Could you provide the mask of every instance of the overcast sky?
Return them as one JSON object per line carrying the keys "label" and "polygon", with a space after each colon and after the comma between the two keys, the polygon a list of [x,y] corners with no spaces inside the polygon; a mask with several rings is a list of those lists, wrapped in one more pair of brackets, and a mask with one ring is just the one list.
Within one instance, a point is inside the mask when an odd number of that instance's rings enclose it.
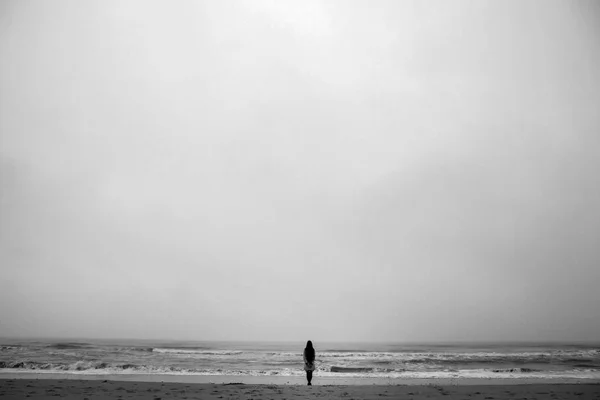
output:
{"label": "overcast sky", "polygon": [[600,5],[594,1],[311,1],[29,1],[1,1],[0,5],[0,336],[41,336],[184,339],[381,341],[600,340]]}

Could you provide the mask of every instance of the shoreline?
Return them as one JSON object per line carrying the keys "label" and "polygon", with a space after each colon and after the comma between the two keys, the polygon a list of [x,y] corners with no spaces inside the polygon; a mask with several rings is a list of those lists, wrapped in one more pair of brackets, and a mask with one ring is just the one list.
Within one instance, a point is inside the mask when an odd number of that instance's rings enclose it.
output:
{"label": "shoreline", "polygon": [[381,397],[399,398],[415,400],[453,399],[460,400],[467,398],[474,400],[485,399],[504,400],[525,399],[532,400],[553,399],[572,400],[600,398],[600,384],[561,384],[555,383],[515,385],[511,384],[497,385],[482,384],[478,385],[412,385],[408,384],[388,385],[332,385],[319,382],[312,386],[300,385],[199,383],[126,381],[85,379],[81,376],[74,376],[68,379],[0,379],[0,396],[6,400],[29,398],[30,400],[47,399],[59,397],[65,400],[98,400],[117,399],[124,400],[149,399],[160,400],[165,399],[182,400],[199,398],[209,400],[236,399],[302,400],[311,397],[329,399],[347,399],[382,400]]}
{"label": "shoreline", "polygon": [[[302,376],[246,376],[224,375],[191,375],[169,374],[99,374],[77,373],[33,372],[14,372],[0,371],[0,380],[40,380],[97,381],[134,382],[188,384],[216,384],[225,385],[230,384],[297,386],[306,385],[306,378]],[[600,380],[596,379],[568,378],[432,378],[398,378],[342,377],[321,377],[316,374],[313,378],[313,385],[346,386],[509,386],[532,385],[600,385]]]}

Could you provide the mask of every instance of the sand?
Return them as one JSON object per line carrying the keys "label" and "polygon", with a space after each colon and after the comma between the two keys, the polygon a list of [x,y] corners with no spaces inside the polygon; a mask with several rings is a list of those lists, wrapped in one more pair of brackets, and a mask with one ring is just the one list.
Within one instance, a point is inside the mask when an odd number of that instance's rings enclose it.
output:
{"label": "sand", "polygon": [[317,399],[380,399],[385,398],[423,400],[443,399],[496,400],[578,399],[600,399],[600,384],[524,384],[462,385],[344,385],[318,384],[307,386],[298,384],[278,385],[270,384],[153,382],[106,380],[85,380],[80,379],[0,379],[0,395],[1,399],[52,399],[59,398],[85,400],[122,399],[151,399],[155,400],[180,399],[213,399],[217,400],[250,399],[288,400],[312,398]]}

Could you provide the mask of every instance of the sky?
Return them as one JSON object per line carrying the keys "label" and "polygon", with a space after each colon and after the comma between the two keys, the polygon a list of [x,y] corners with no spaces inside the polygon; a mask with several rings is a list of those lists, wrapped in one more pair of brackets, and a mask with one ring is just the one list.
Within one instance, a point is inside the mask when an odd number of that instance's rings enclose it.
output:
{"label": "sky", "polygon": [[600,5],[592,0],[410,1],[302,0],[205,1],[7,0],[0,6],[0,337],[64,337],[204,340],[423,341],[600,341],[600,82]]}

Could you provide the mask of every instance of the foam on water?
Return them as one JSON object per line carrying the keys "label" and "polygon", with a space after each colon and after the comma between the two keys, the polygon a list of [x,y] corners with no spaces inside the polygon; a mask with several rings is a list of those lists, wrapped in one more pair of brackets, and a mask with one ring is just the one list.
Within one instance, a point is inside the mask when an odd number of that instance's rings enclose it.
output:
{"label": "foam on water", "polygon": [[206,356],[237,356],[243,353],[242,351],[235,351],[219,350],[221,351],[209,350],[186,349],[178,348],[154,348],[150,351],[158,353],[177,354],[193,355]]}
{"label": "foam on water", "polygon": [[[304,343],[280,343],[172,342],[154,343],[146,341],[71,341],[67,342],[0,340],[0,371],[5,372],[49,372],[71,374],[160,374],[193,375],[270,376],[304,376],[301,351]],[[430,345],[368,344],[358,345],[323,344],[317,351],[317,375],[324,376],[395,378],[533,378],[552,379],[559,378],[600,379],[600,352],[598,346],[583,345]]]}

